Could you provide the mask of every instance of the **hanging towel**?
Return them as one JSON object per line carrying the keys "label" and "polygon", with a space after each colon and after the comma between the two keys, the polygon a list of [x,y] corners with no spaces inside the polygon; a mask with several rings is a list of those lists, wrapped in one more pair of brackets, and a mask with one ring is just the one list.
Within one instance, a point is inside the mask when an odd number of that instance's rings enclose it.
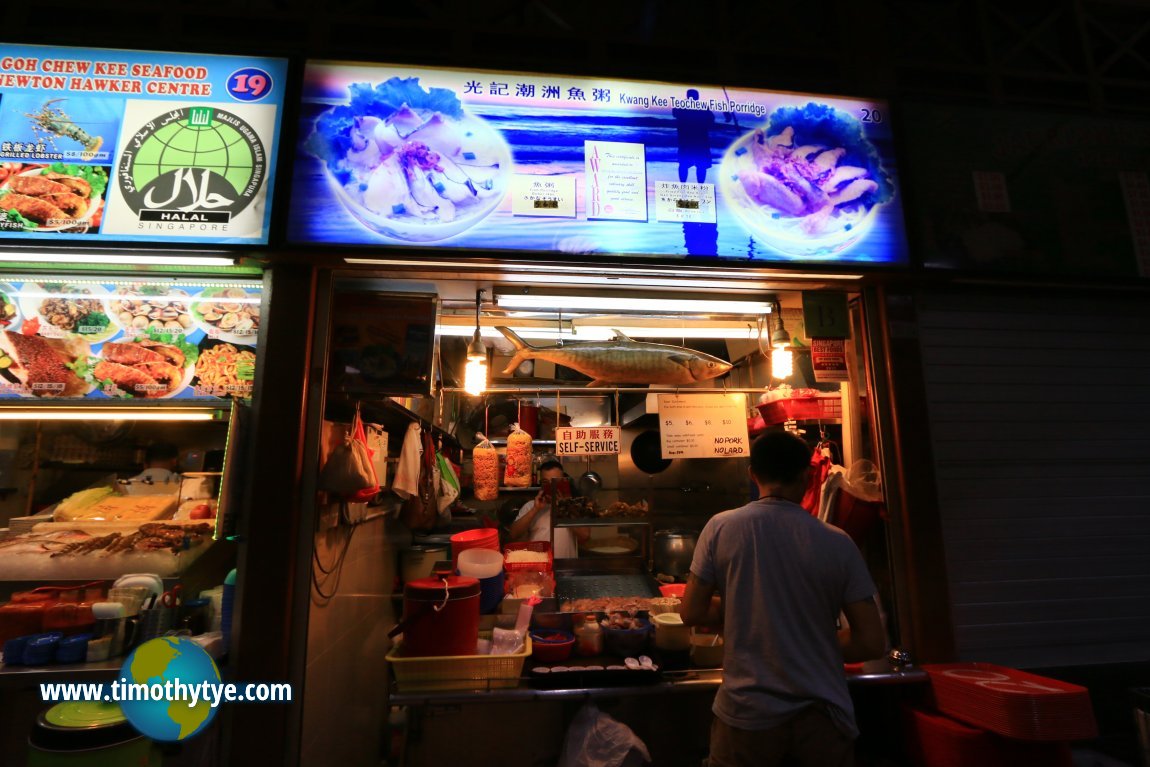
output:
{"label": "hanging towel", "polygon": [[419,493],[419,482],[421,470],[422,444],[420,424],[414,422],[409,425],[405,435],[394,480],[391,489],[401,498],[406,500]]}
{"label": "hanging towel", "polygon": [[377,424],[365,424],[368,446],[373,452],[373,463],[380,488],[387,486],[387,466],[389,439],[388,434],[384,427]]}

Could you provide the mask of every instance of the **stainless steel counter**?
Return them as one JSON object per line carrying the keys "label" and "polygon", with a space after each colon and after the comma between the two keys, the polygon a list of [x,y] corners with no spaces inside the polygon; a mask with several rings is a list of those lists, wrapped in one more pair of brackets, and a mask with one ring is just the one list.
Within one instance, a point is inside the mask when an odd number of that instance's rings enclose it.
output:
{"label": "stainless steel counter", "polygon": [[[543,701],[590,698],[609,698],[699,693],[717,690],[722,680],[722,669],[694,669],[685,671],[664,672],[663,681],[653,684],[630,686],[611,686],[556,689],[542,689],[531,687],[531,679],[522,679],[517,687],[487,690],[483,689],[416,692],[391,692],[390,705],[414,706],[444,704],[461,704],[482,702]],[[928,682],[928,675],[916,667],[909,667],[901,671],[893,671],[885,659],[864,663],[861,672],[846,674],[848,685],[855,686],[922,684]]]}

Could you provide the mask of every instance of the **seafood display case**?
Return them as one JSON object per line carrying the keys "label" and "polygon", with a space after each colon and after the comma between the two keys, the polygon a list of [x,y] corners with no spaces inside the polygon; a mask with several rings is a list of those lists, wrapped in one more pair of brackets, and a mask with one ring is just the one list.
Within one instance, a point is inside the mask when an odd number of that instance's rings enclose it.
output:
{"label": "seafood display case", "polygon": [[[215,545],[233,525],[239,478],[233,470],[242,416],[251,397],[262,312],[262,284],[249,278],[79,274],[8,274],[0,278],[0,485],[10,489],[0,493],[0,581],[110,580],[129,572],[150,572],[165,578],[183,577],[204,558],[217,570],[232,549]],[[162,469],[149,468],[147,458],[156,447],[171,454]]]}

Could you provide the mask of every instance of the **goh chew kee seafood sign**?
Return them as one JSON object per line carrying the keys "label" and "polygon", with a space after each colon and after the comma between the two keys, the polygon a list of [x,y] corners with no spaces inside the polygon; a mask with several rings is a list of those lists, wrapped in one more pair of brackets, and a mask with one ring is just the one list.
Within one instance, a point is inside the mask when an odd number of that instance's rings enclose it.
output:
{"label": "goh chew kee seafood sign", "polygon": [[601,256],[703,257],[832,265],[906,265],[908,258],[890,112],[882,101],[728,88],[722,86],[576,78],[543,74],[417,68],[393,65],[309,62],[305,72],[288,236],[293,242],[435,247],[464,251],[552,251],[593,258]]}
{"label": "goh chew kee seafood sign", "polygon": [[0,44],[0,236],[49,240],[62,239],[216,243],[266,243],[287,61],[280,59]]}
{"label": "goh chew kee seafood sign", "polygon": [[255,351],[261,316],[261,284],[254,282],[202,283],[142,281],[100,283],[75,279],[57,281],[41,277],[0,282],[0,398],[115,400],[208,400],[250,398],[255,371]]}

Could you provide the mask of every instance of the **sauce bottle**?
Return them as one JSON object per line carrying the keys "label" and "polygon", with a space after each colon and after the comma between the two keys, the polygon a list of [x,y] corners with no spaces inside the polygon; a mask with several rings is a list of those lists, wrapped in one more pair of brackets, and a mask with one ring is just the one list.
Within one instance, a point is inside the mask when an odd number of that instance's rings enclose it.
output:
{"label": "sauce bottle", "polygon": [[576,650],[579,655],[588,656],[593,656],[602,654],[603,641],[602,630],[594,614],[587,614],[582,625],[576,628]]}

